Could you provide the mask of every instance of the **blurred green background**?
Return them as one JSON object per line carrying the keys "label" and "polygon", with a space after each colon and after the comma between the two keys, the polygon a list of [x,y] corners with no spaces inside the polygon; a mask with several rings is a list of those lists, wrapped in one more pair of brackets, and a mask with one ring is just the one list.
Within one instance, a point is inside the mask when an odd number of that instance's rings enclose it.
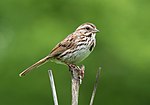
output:
{"label": "blurred green background", "polygon": [[93,53],[85,60],[81,64],[86,65],[85,77],[81,86],[80,90],[79,105],[88,105],[90,100],[96,73],[99,66],[103,67],[102,68],[101,78],[93,105],[150,105],[150,0],[84,0],[80,1],[76,0],[1,0],[0,3],[0,105],[53,105],[53,100],[48,77],[47,70],[52,69],[53,71],[60,105],[70,105],[71,101],[71,87],[70,74],[68,71],[67,67],[50,62],[42,66],[23,78],[19,78],[18,74],[23,70],[43,57],[46,56],[55,45],[69,34],[73,32],[79,25],[85,22],[93,22],[101,32],[97,34],[97,45]]}

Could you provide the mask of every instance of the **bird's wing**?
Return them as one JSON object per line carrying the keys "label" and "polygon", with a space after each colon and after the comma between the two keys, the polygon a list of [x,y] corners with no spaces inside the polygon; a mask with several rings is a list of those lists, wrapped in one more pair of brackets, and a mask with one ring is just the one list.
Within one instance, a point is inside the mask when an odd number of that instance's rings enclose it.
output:
{"label": "bird's wing", "polygon": [[54,47],[49,55],[49,56],[53,58],[54,57],[56,57],[60,55],[65,51],[69,49],[71,49],[76,45],[75,42],[77,36],[73,34],[72,34],[68,36],[64,39],[64,40],[59,43]]}

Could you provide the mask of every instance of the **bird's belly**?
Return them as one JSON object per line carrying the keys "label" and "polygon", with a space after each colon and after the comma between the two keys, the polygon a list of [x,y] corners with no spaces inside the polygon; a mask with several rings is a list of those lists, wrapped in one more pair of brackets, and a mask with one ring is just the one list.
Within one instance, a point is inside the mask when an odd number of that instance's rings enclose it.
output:
{"label": "bird's belly", "polygon": [[79,50],[69,54],[67,54],[60,59],[51,59],[51,61],[59,64],[66,64],[64,63],[72,64],[76,64],[80,62],[86,58],[87,57],[88,57],[91,52],[89,49],[81,49]]}
{"label": "bird's belly", "polygon": [[84,48],[77,51],[73,51],[75,52],[68,54],[62,58],[63,61],[67,63],[71,63],[75,64],[80,62],[86,58],[87,56],[88,58],[88,56],[91,52],[90,53],[89,49]]}

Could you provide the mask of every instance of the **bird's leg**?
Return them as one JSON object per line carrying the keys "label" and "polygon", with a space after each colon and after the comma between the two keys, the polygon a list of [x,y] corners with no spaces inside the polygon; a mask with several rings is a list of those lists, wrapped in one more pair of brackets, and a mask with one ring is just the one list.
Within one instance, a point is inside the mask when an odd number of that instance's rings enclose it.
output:
{"label": "bird's leg", "polygon": [[80,67],[73,64],[68,64],[69,70],[70,72],[71,70],[72,77],[75,79],[80,81],[80,84],[81,82],[84,77],[84,71],[85,67],[83,65]]}

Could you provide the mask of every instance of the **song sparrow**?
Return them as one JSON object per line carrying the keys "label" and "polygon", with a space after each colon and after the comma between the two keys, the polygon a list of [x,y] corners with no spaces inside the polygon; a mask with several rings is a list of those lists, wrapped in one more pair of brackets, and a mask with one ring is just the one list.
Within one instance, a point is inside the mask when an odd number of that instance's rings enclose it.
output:
{"label": "song sparrow", "polygon": [[83,23],[85,24],[80,25],[73,33],[69,35],[62,41],[55,46],[52,50],[50,54],[45,57],[29,67],[19,74],[19,76],[23,76],[30,71],[44,63],[50,60],[55,62],[58,63],[64,64],[69,66],[69,64],[76,64],[80,62],[86,58],[93,50],[96,44],[96,40],[95,38],[96,32],[100,32],[99,31],[94,24],[90,23]]}

